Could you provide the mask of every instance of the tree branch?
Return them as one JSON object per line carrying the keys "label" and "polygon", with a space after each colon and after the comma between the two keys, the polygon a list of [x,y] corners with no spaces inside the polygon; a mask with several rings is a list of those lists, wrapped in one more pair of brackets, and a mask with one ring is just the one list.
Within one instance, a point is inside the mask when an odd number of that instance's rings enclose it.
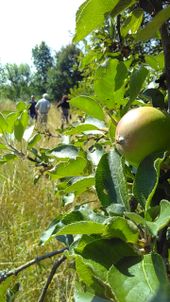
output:
{"label": "tree branch", "polygon": [[123,41],[120,28],[121,26],[121,16],[120,13],[117,17],[117,22],[116,26],[119,40],[119,45],[121,49],[122,47],[122,43]]}
{"label": "tree branch", "polygon": [[45,298],[46,293],[51,282],[55,274],[57,269],[66,259],[66,257],[64,256],[62,257],[58,260],[54,262],[53,266],[49,275],[46,283],[39,298],[38,302],[43,302]]}
{"label": "tree branch", "polygon": [[[162,45],[164,53],[165,71],[166,80],[168,92],[168,113],[170,113],[170,36],[168,28],[168,21],[164,23],[160,29],[160,30]],[[163,1],[158,0],[154,0],[154,4],[156,13],[163,9],[162,2]]]}
{"label": "tree branch", "polygon": [[167,23],[164,23],[160,30],[162,43],[163,48],[164,52],[165,66],[165,72],[167,85],[168,93],[168,113],[170,113],[170,36],[168,31],[168,27]]}
{"label": "tree branch", "polygon": [[7,272],[1,273],[0,278],[0,283],[4,281],[9,277],[13,275],[16,276],[22,271],[31,266],[38,263],[43,260],[49,258],[53,257],[54,256],[62,253],[66,250],[68,249],[66,248],[62,248],[64,249],[54,251],[41,256],[39,256],[32,260],[19,267],[15,269],[13,269]]}

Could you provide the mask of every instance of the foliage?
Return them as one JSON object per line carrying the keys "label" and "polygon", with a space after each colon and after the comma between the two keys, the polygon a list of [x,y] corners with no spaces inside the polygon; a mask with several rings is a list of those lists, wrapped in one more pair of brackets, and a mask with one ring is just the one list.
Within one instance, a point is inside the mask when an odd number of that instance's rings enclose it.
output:
{"label": "foliage", "polygon": [[26,98],[29,96],[31,84],[31,70],[28,64],[22,64],[18,65],[14,64],[6,64],[4,68],[2,66],[1,71],[1,82],[0,86],[1,86],[2,95],[4,95],[8,98],[10,98],[16,101],[22,98]]}
{"label": "foliage", "polygon": [[50,70],[49,71],[48,76],[48,80],[47,89],[51,92],[49,93],[55,97],[53,98],[57,101],[61,99],[62,95],[67,94],[68,94],[71,88],[78,85],[82,78],[81,74],[78,67],[79,67],[79,62],[78,58],[80,54],[80,50],[74,45],[72,44],[62,48],[58,53],[56,53],[55,59],[55,63],[54,67]]}
{"label": "foliage", "polygon": [[[113,50],[113,55],[106,53],[98,59],[99,47],[96,56],[93,49],[93,63],[96,71],[93,75],[94,91],[93,95],[83,95],[72,98],[70,102],[72,107],[84,112],[79,120],[65,130],[64,135],[70,136],[69,144],[62,143],[51,148],[40,148],[37,143],[39,133],[33,133],[33,128],[28,128],[28,119],[26,109],[22,103],[18,104],[15,112],[0,115],[1,149],[1,164],[13,161],[18,157],[27,159],[34,163],[37,171],[35,182],[42,177],[46,177],[55,184],[57,197],[62,197],[63,207],[60,214],[56,215],[40,238],[40,243],[44,245],[55,239],[67,249],[64,255],[70,264],[74,263],[74,267],[77,274],[77,280],[74,301],[84,301],[141,302],[169,301],[170,294],[169,273],[169,250],[170,196],[169,151],[149,155],[140,164],[138,168],[133,167],[118,153],[114,146],[114,133],[117,122],[124,113],[134,106],[159,106],[159,102],[153,102],[154,97],[148,87],[153,81],[155,73],[162,73],[164,68],[165,91],[154,88],[154,93],[161,93],[164,109],[170,108],[170,89],[169,64],[170,60],[168,27],[169,9],[169,1],[146,1],[147,6],[143,1],[126,0],[86,0],[77,11],[75,42],[79,42],[93,31],[102,26],[105,18],[110,17],[117,22],[117,33],[120,40],[122,35],[132,35],[135,43],[143,39],[147,40],[157,35],[163,46],[163,52],[156,55],[144,54],[144,60],[135,61],[131,53],[122,53],[119,47],[117,55]],[[121,17],[128,12],[129,18],[126,24],[120,23]],[[150,15],[143,29],[142,19],[144,12]],[[8,280],[6,272],[1,272],[1,280]],[[90,192],[94,196],[93,203],[89,200]],[[168,106],[165,105],[164,94],[168,99]],[[1,290],[3,295],[6,283]],[[165,66],[161,63],[164,58]]]}
{"label": "foliage", "polygon": [[44,41],[38,46],[37,44],[32,50],[33,63],[34,63],[36,70],[36,72],[34,76],[34,84],[38,90],[40,94],[46,92],[47,86],[48,73],[49,69],[53,66],[53,59],[50,48],[48,47]]}

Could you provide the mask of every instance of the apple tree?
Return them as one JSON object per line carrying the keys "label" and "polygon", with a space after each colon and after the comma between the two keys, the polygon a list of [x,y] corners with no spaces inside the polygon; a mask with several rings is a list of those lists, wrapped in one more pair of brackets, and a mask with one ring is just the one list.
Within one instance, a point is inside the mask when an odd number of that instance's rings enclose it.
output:
{"label": "apple tree", "polygon": [[[44,301],[49,284],[59,266],[66,260],[73,265],[77,275],[75,287],[74,301],[79,302],[85,301],[116,302],[152,302],[163,301],[168,302],[170,298],[170,272],[169,265],[170,231],[169,227],[170,219],[170,174],[169,169],[170,165],[169,150],[149,154],[136,167],[119,154],[115,147],[115,132],[118,123],[122,116],[133,107],[152,106],[164,111],[169,111],[170,103],[170,65],[169,28],[170,8],[169,1],[156,0],[152,1],[122,0],[86,0],[77,11],[76,22],[76,33],[73,41],[77,43],[86,38],[86,44],[90,43],[91,33],[97,30],[98,38],[100,42],[96,47],[87,50],[83,59],[85,66],[94,66],[93,94],[76,96],[70,100],[72,107],[82,118],[78,121],[64,130],[64,135],[70,136],[70,144],[62,143],[53,148],[38,148],[37,142],[41,139],[39,133],[33,133],[33,129],[27,128],[27,116],[26,109],[19,103],[16,112],[1,114],[1,164],[18,157],[33,161],[38,172],[35,181],[40,177],[48,177],[54,182],[56,189],[56,196],[62,200],[64,211],[51,222],[40,238],[40,243],[44,244],[49,240],[56,240],[63,245],[63,249],[50,254],[50,258],[62,252],[62,257],[55,260],[49,277],[40,295],[39,302]],[[2,282],[1,293],[5,290],[3,285],[11,275],[16,275],[31,264],[35,264],[36,260],[28,264],[10,271],[2,271],[0,277]],[[104,22],[109,22],[109,31],[112,36],[107,37],[107,31],[102,34]],[[156,45],[160,51],[152,53],[152,49]],[[37,258],[37,262],[43,260],[42,256]],[[170,130],[167,125],[166,132]]]}

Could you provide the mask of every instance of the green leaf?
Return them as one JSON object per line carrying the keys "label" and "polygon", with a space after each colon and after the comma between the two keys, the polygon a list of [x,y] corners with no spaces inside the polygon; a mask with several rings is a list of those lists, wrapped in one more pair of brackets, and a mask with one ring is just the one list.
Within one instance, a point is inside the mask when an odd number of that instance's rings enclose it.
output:
{"label": "green leaf", "polygon": [[145,55],[145,62],[153,69],[160,72],[160,70],[163,70],[164,66],[164,56],[163,52],[158,53],[160,54],[154,55]]}
{"label": "green leaf", "polygon": [[70,129],[65,131],[65,134],[68,135],[72,135],[81,133],[87,131],[94,130],[98,130],[98,127],[94,126],[96,125],[86,124],[79,124],[78,126],[74,127],[73,127]]}
{"label": "green leaf", "polygon": [[142,66],[138,69],[134,70],[131,76],[129,86],[130,86],[129,89],[130,102],[131,102],[136,99],[136,98],[140,92],[144,83],[149,72],[145,67]]}
{"label": "green leaf", "polygon": [[22,141],[20,140],[22,140],[25,129],[20,119],[18,119],[15,121],[14,130],[14,134],[16,139],[20,142]]}
{"label": "green leaf", "polygon": [[170,294],[170,288],[169,284],[162,284],[155,295],[151,300],[148,301],[150,302],[169,302]]}
{"label": "green leaf", "polygon": [[1,157],[0,158],[0,164],[3,164],[11,160],[13,161],[13,160],[17,158],[17,156],[16,155],[12,153],[7,153],[9,154],[6,154]]}
{"label": "green leaf", "polygon": [[65,191],[64,189],[65,193],[73,192],[76,192],[76,195],[78,195],[87,190],[87,188],[92,187],[95,183],[95,178],[92,176],[88,176],[86,177],[78,177],[71,179],[72,180],[68,183],[68,187],[66,187]]}
{"label": "green leaf", "polygon": [[20,143],[23,138],[24,133],[28,124],[28,115],[27,111],[23,111],[17,119],[14,124],[14,134],[16,139],[17,139]]}
{"label": "green leaf", "polygon": [[163,93],[158,89],[152,88],[148,89],[146,89],[143,93],[144,97],[147,97],[150,101],[152,103],[153,107],[156,107],[164,109],[165,108],[164,97]]}
{"label": "green leaf", "polygon": [[150,230],[154,236],[157,236],[158,232],[163,228],[169,224],[170,220],[170,202],[167,200],[162,200],[160,203],[160,213],[158,217],[154,222],[151,222],[147,221],[146,223]]}
{"label": "green leaf", "polygon": [[[85,243],[82,249],[78,248],[78,252],[85,258],[99,263],[108,269],[109,268],[114,264],[118,263],[119,261],[125,257],[137,255],[133,247],[125,242],[119,239],[106,239],[102,238],[99,236],[86,236],[86,245]],[[80,246],[81,244],[81,239],[80,241]]]}
{"label": "green leaf", "polygon": [[37,144],[41,139],[41,135],[38,133],[36,133],[33,137],[29,139],[28,144],[28,148],[31,148]]}
{"label": "green leaf", "polygon": [[[105,281],[106,277],[105,278],[106,272],[107,272],[105,267],[104,267],[99,263],[97,263],[93,261],[84,259],[78,255],[77,254],[75,258],[76,266],[76,271],[78,274],[80,280],[84,282],[82,283],[97,296],[104,298],[111,296],[113,298],[112,294],[108,285]],[[102,279],[101,277],[99,278],[100,275],[102,275]],[[110,295],[107,294],[110,292]]]}
{"label": "green leaf", "polygon": [[126,258],[121,261],[111,268],[108,276],[108,280],[112,289],[112,290],[115,295],[116,301],[125,302],[123,301],[130,302],[137,302],[135,301],[142,302],[149,301],[155,296],[161,285],[168,284],[168,280],[163,260],[160,255],[152,253],[144,256],[143,258],[137,257],[132,257]]}
{"label": "green leaf", "polygon": [[113,217],[109,222],[103,235],[108,238],[120,238],[120,239],[129,243],[136,243],[138,239],[139,233],[138,229],[134,223],[122,217]]}
{"label": "green leaf", "polygon": [[[14,277],[10,277],[5,280],[6,281],[1,282],[0,287],[0,301],[3,302],[7,302],[6,299],[6,293],[9,287],[11,282],[12,282],[13,278]],[[6,273],[1,271],[0,270],[0,275],[4,273]]]}
{"label": "green leaf", "polygon": [[16,282],[12,288],[8,288],[6,295],[6,302],[15,302],[16,300],[17,295],[20,289],[20,283],[17,282],[17,284]]}
{"label": "green leaf", "polygon": [[54,148],[50,150],[49,151],[50,154],[58,158],[65,158],[76,159],[76,158],[78,154],[78,149],[73,145],[61,145],[59,146]]}
{"label": "green leaf", "polygon": [[146,221],[143,217],[136,213],[132,212],[126,212],[124,213],[126,217],[127,217],[136,224],[138,225],[142,224],[140,225],[145,225],[146,223]]}
{"label": "green leaf", "polygon": [[23,138],[26,142],[28,142],[32,135],[35,127],[34,125],[33,125],[29,127],[24,131]]}
{"label": "green leaf", "polygon": [[9,150],[7,146],[4,144],[0,143],[0,150]]}
{"label": "green leaf", "polygon": [[11,133],[14,131],[14,125],[16,120],[18,116],[18,112],[13,112],[9,113],[6,117],[6,121],[8,125],[8,132]]}
{"label": "green leaf", "polygon": [[8,126],[8,125],[5,118],[1,112],[0,113],[0,133],[2,133],[2,134],[7,130]]}
{"label": "green leaf", "polygon": [[22,101],[21,101],[17,103],[16,106],[17,111],[21,112],[25,110],[27,110],[28,105]]}
{"label": "green leaf", "polygon": [[83,172],[86,167],[88,161],[81,157],[77,157],[76,159],[71,159],[66,162],[59,163],[58,165],[49,171],[49,173],[52,179],[57,179],[65,177],[76,176],[81,176]]}
{"label": "green leaf", "polygon": [[113,203],[123,204],[122,205],[127,209],[129,209],[129,200],[127,188],[127,185],[124,173],[121,156],[113,149],[108,154],[104,154],[101,159],[98,165],[95,178],[96,180],[96,188],[97,194],[101,202],[102,206],[106,207]]}
{"label": "green leaf", "polygon": [[40,244],[44,244],[48,239],[49,241],[49,239],[53,234],[56,229],[56,227],[60,220],[58,219],[54,219],[50,224],[47,229],[43,232],[40,238]]}
{"label": "green leaf", "polygon": [[65,226],[58,231],[57,235],[72,234],[100,234],[104,232],[105,228],[105,226],[103,224],[90,221],[84,221],[80,222],[77,222],[70,224],[66,226]]}
{"label": "green leaf", "polygon": [[84,217],[81,211],[73,211],[64,215],[60,215],[55,219],[51,222],[47,229],[45,230],[41,236],[40,241],[41,244],[45,243],[46,241],[50,239],[51,236],[56,234],[62,227],[68,224],[70,224],[77,221],[82,221]]}
{"label": "green leaf", "polygon": [[124,63],[119,61],[115,59],[110,59],[106,61],[106,62],[99,66],[96,72],[94,82],[94,89],[98,99],[100,100],[101,104],[105,105],[109,108],[114,108],[114,104],[118,102],[118,93],[119,95],[119,102],[122,96],[123,99],[124,93],[124,86],[125,80],[127,76],[127,69]]}
{"label": "green leaf", "polygon": [[114,301],[114,297],[108,285],[107,278],[108,271],[111,266],[119,261],[127,255],[132,256],[136,255],[133,249],[127,244],[117,239],[108,240],[104,240],[99,238],[95,240],[91,240],[92,236],[84,247],[83,251],[77,251],[82,255],[75,255],[76,271],[78,275],[80,281],[83,281],[89,290],[91,290],[97,296]]}
{"label": "green leaf", "polygon": [[113,18],[119,14],[124,10],[131,6],[135,3],[136,3],[136,0],[119,0],[117,5],[113,9],[111,13],[111,15]]}
{"label": "green leaf", "polygon": [[139,28],[143,19],[143,13],[144,13],[142,9],[136,8],[138,9],[134,9],[130,15],[125,21],[121,29],[122,36],[125,37],[128,33],[131,34],[135,34]]}
{"label": "green leaf", "polygon": [[104,151],[101,145],[100,144],[96,144],[92,150],[90,149],[88,152],[88,159],[92,162],[94,166],[97,166],[101,158],[104,153]]}
{"label": "green leaf", "polygon": [[97,296],[95,294],[88,291],[84,291],[80,286],[80,284],[76,283],[75,291],[74,296],[74,301],[77,302],[109,302],[111,301]]}
{"label": "green leaf", "polygon": [[152,198],[156,190],[158,184],[160,172],[160,167],[162,162],[164,161],[165,155],[161,153],[162,154],[158,153],[157,154],[153,154],[145,158],[140,164],[137,171],[135,178],[133,190],[135,196],[141,205],[146,211],[150,206],[150,204],[152,200]]}
{"label": "green leaf", "polygon": [[136,38],[137,41],[145,41],[150,39],[154,37],[156,33],[161,27],[170,17],[170,5],[169,5],[156,14],[156,15],[152,20],[152,21],[148,23],[145,27],[138,32]]}
{"label": "green leaf", "polygon": [[73,98],[70,100],[70,104],[80,109],[89,115],[95,118],[100,120],[104,120],[104,115],[103,111],[101,107],[93,98],[86,96],[82,96],[84,95]]}
{"label": "green leaf", "polygon": [[104,20],[105,14],[113,9],[119,1],[120,0],[104,0],[106,1],[100,0],[86,0],[80,7],[76,14],[76,32],[73,40],[74,42],[78,42],[83,39],[95,29],[101,26],[104,22]]}
{"label": "green leaf", "polygon": [[125,207],[123,205],[119,204],[113,204],[109,205],[106,209],[106,210],[110,217],[111,216],[123,216],[123,215],[125,211]]}

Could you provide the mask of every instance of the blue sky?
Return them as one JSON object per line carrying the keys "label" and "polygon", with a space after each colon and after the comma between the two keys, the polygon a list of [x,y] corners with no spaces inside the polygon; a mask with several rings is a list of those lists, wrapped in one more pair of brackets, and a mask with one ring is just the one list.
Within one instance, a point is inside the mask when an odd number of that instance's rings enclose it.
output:
{"label": "blue sky", "polygon": [[70,43],[75,29],[75,15],[78,8],[85,0],[14,0],[1,0],[0,7],[1,14],[0,25],[1,32],[0,33],[1,44],[0,49],[0,63],[4,64],[9,63],[17,63],[15,64],[25,63],[32,64],[31,57],[31,51],[38,43],[38,45],[44,40],[53,52],[53,50],[59,51],[63,45],[64,46]]}

